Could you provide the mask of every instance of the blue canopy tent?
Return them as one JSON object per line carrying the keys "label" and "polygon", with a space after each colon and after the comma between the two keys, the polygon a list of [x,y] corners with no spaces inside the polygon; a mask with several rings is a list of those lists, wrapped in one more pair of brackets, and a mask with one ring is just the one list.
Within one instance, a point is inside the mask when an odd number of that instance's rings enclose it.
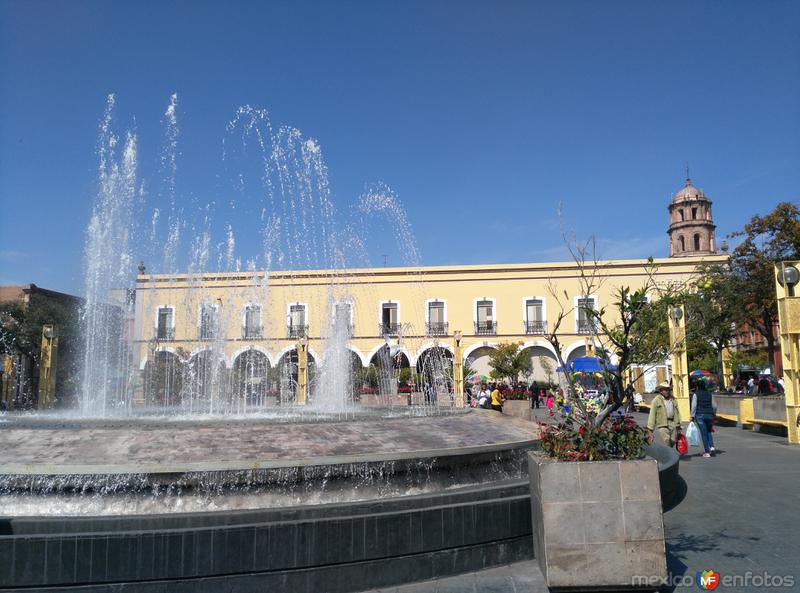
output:
{"label": "blue canopy tent", "polygon": [[[573,359],[569,364],[570,368],[570,372],[602,372],[606,370],[612,371],[617,368],[609,362],[601,362],[599,358],[586,356]],[[557,372],[562,372],[562,367],[558,366]]]}

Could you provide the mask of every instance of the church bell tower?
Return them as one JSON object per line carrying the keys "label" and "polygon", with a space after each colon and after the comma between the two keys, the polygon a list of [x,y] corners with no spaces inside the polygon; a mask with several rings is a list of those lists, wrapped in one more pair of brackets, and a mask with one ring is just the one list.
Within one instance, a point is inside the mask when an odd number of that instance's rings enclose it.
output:
{"label": "church bell tower", "polygon": [[679,257],[705,255],[711,255],[717,253],[714,225],[711,207],[712,203],[706,196],[703,191],[695,187],[687,176],[684,187],[675,193],[668,208],[669,214],[669,227],[668,232],[670,244],[670,257]]}

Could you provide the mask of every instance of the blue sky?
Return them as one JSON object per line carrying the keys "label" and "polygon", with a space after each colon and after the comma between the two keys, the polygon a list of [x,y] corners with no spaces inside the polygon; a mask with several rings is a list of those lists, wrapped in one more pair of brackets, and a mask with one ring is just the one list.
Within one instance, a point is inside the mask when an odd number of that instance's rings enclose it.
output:
{"label": "blue sky", "polygon": [[[141,176],[152,196],[157,194],[158,166],[164,132],[161,120],[171,92],[179,93],[179,148],[176,197],[187,208],[228,198],[230,192],[220,180],[221,146],[226,124],[241,104],[267,108],[274,123],[296,126],[322,144],[335,202],[346,209],[371,181],[387,183],[402,200],[415,231],[423,264],[492,263],[564,259],[560,223],[582,236],[596,234],[604,258],[666,256],[667,200],[682,185],[687,161],[696,184],[712,198],[719,237],[741,227],[752,214],[768,212],[778,201],[800,201],[800,5],[794,1],[589,2],[56,2],[4,0],[0,10],[0,283],[25,282],[81,294],[83,237],[97,182],[96,133],[108,93],[116,93],[119,130],[136,127]],[[221,217],[237,229],[237,252],[246,260],[261,242],[245,207]],[[383,233],[367,239],[376,265],[387,252],[391,266],[404,256]]]}

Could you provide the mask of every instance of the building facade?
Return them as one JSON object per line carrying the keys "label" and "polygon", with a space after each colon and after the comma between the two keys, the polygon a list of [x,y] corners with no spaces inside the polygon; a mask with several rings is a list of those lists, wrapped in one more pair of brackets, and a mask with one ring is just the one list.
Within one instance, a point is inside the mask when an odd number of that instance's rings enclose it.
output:
{"label": "building facade", "polygon": [[211,363],[229,371],[228,376],[252,382],[254,372],[266,378],[270,370],[294,361],[300,339],[306,344],[311,365],[324,365],[329,343],[344,326],[347,347],[355,369],[377,365],[388,341],[396,345],[395,365],[419,370],[433,354],[453,358],[455,333],[460,333],[464,363],[477,373],[489,374],[489,357],[499,343],[517,342],[531,357],[534,380],[554,383],[558,366],[556,352],[544,337],[553,330],[561,311],[569,312],[557,329],[565,362],[593,350],[593,330],[585,311],[610,305],[619,287],[642,288],[653,273],[656,284],[665,286],[689,282],[702,262],[724,262],[728,256],[717,254],[710,200],[687,179],[685,186],[674,195],[669,207],[670,257],[653,261],[643,260],[602,261],[592,265],[598,288],[588,295],[581,280],[581,267],[574,262],[497,265],[472,265],[336,270],[307,270],[264,273],[208,273],[196,275],[147,275],[142,267],[136,282],[133,363],[143,372],[150,361],[170,359],[173,366],[204,367]]}

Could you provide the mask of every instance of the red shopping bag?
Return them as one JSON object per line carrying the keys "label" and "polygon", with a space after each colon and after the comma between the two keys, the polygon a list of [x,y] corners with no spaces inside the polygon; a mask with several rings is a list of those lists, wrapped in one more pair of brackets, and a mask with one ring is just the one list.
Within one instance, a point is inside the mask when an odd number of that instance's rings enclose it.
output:
{"label": "red shopping bag", "polygon": [[688,452],[688,443],[686,438],[684,434],[679,434],[676,441],[676,449],[679,455],[686,455]]}

